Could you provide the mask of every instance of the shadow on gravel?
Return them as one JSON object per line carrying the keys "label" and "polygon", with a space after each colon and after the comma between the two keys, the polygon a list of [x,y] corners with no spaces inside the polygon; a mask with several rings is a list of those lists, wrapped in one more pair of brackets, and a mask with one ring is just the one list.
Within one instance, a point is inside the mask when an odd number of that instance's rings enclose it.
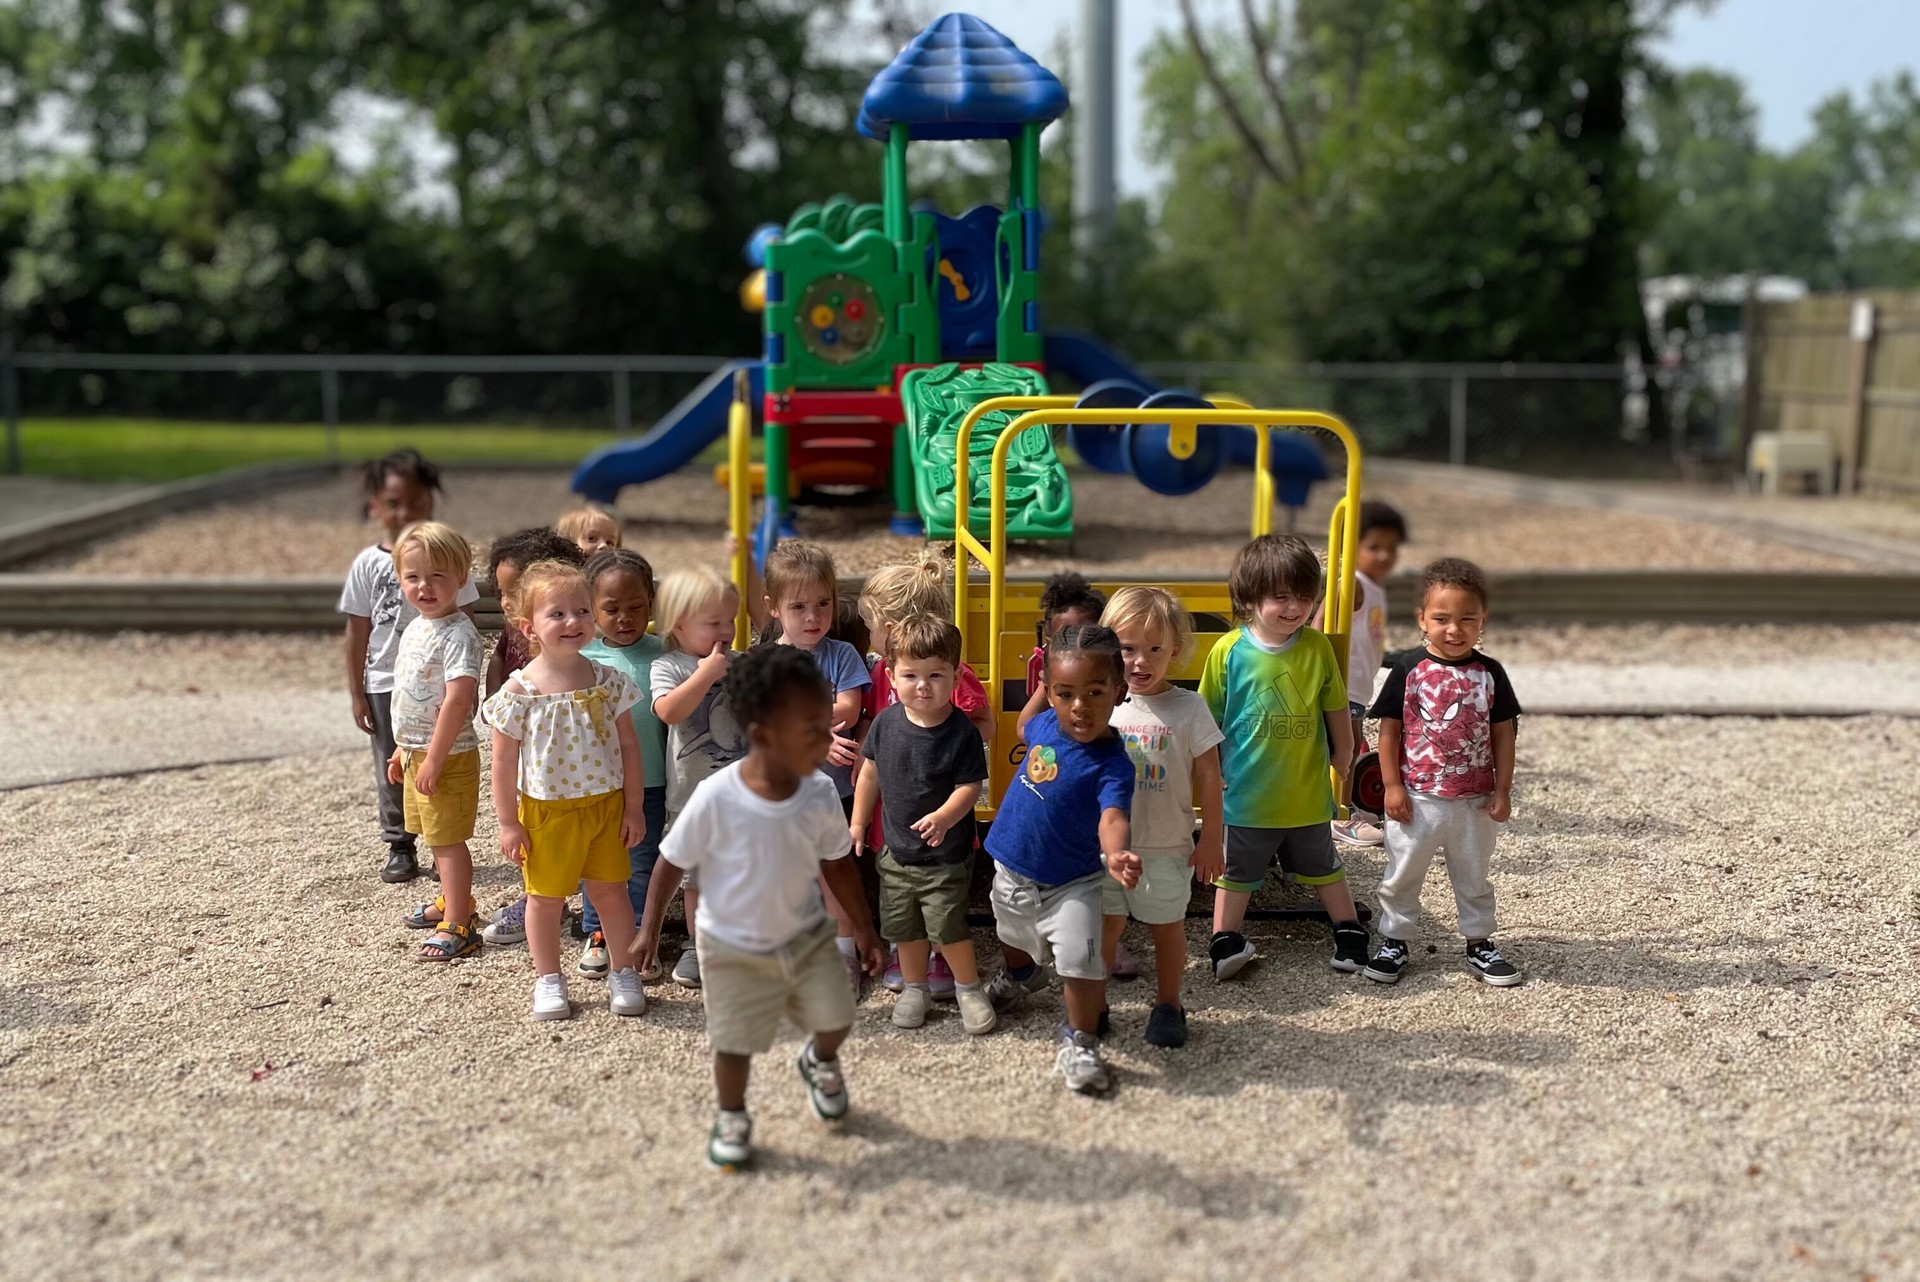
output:
{"label": "shadow on gravel", "polygon": [[70,1026],[85,1023],[90,1017],[87,1010],[77,1005],[49,997],[37,989],[25,986],[0,985],[0,1030],[15,1031],[39,1028]]}
{"label": "shadow on gravel", "polygon": [[1698,940],[1615,940],[1580,938],[1515,940],[1515,947],[1527,970],[1529,983],[1548,982],[1570,986],[1638,991],[1676,992],[1755,985],[1778,987],[1805,984],[1822,977],[1803,966],[1788,966],[1762,954],[1777,948],[1779,941],[1739,936],[1713,945],[1710,960],[1701,958],[1702,946]]}
{"label": "shadow on gravel", "polygon": [[945,1140],[915,1132],[877,1113],[856,1111],[846,1124],[848,1134],[878,1146],[878,1152],[843,1165],[766,1149],[756,1151],[756,1164],[767,1173],[811,1175],[831,1180],[848,1193],[892,1193],[903,1180],[926,1180],[977,1195],[1011,1199],[1021,1204],[1037,1202],[1104,1207],[1137,1195],[1210,1220],[1290,1216],[1298,1201],[1268,1178],[1245,1175],[1197,1179],[1176,1163],[1155,1155],[1107,1147],[1075,1148],[1022,1138],[1002,1137]]}

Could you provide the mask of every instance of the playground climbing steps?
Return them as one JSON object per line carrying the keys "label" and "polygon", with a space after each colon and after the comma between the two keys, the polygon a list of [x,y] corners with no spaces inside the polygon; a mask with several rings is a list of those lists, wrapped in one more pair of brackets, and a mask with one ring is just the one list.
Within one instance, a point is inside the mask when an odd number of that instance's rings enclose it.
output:
{"label": "playground climbing steps", "polygon": [[[1044,376],[1034,369],[996,362],[969,368],[952,363],[907,372],[900,387],[913,466],[916,502],[929,538],[952,539],[955,523],[956,437],[963,417],[978,402],[997,396],[1045,396],[1048,390]],[[1050,429],[1039,427],[1023,432],[1010,448],[1006,472],[1007,536],[1013,539],[1064,539],[1073,535],[1072,497],[1067,474],[1053,446]],[[968,487],[974,529],[982,529],[989,518],[991,456],[996,441],[1016,413],[996,412],[985,415],[969,440]]]}

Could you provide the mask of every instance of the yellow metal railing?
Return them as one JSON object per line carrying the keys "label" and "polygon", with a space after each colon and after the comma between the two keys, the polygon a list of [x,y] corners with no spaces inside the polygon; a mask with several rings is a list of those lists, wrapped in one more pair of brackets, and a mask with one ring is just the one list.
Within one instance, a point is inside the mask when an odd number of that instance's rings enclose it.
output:
{"label": "yellow metal railing", "polygon": [[750,381],[745,370],[735,375],[733,401],[729,411],[728,432],[729,479],[729,525],[732,541],[730,573],[738,595],[734,649],[746,649],[752,636],[747,598],[751,567],[751,479],[749,475],[752,419]]}
{"label": "yellow metal railing", "polygon": [[[1271,431],[1280,428],[1324,430],[1340,441],[1346,454],[1346,486],[1330,520],[1324,619],[1344,679],[1352,609],[1355,597],[1354,573],[1358,532],[1349,516],[1362,488],[1362,464],[1359,443],[1350,428],[1336,416],[1306,410],[1260,410],[1222,400],[1219,408],[1200,410],[1166,408],[1142,410],[1074,409],[1068,397],[992,397],[972,408],[962,420],[956,437],[955,526],[956,555],[954,616],[967,654],[969,554],[979,558],[989,572],[989,638],[987,689],[1000,690],[999,638],[1003,630],[1007,507],[1005,485],[1007,459],[1013,442],[1027,429],[1046,426],[1168,424],[1180,431],[1247,425],[1256,429],[1254,500],[1251,525],[1254,538],[1272,531]],[[991,456],[989,478],[989,541],[983,544],[971,531],[968,465],[971,433],[986,414],[1006,410],[1024,410],[998,433]]]}

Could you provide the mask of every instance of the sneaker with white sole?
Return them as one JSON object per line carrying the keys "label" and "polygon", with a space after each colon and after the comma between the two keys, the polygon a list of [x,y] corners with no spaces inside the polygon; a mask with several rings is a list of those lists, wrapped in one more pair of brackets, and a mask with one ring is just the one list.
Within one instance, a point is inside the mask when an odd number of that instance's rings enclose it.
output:
{"label": "sneaker with white sole", "polygon": [[481,936],[485,943],[499,948],[523,945],[526,939],[525,916],[528,898],[523,895],[513,903],[498,910],[490,921],[481,931]]}
{"label": "sneaker with white sole", "polygon": [[1116,956],[1111,978],[1118,981],[1130,981],[1139,978],[1141,972],[1139,962],[1123,942],[1116,945]]}
{"label": "sneaker with white sole", "polygon": [[696,989],[701,988],[701,978],[696,948],[690,941],[681,953],[671,973],[672,981],[683,988]]}
{"label": "sneaker with white sole", "polygon": [[605,977],[608,973],[610,965],[608,952],[603,932],[596,930],[588,937],[577,964],[577,969],[580,974],[592,978]]}
{"label": "sneaker with white sole", "polygon": [[1209,950],[1210,960],[1215,978],[1219,981],[1231,980],[1258,956],[1253,946],[1241,933],[1234,931],[1220,931],[1213,935]]}
{"label": "sneaker with white sole", "polygon": [[956,987],[956,980],[950,967],[943,956],[936,950],[933,954],[929,966],[928,981],[930,996],[937,1001],[951,1001],[955,999]]}
{"label": "sneaker with white sole", "polygon": [[1522,982],[1522,974],[1514,964],[1506,960],[1497,948],[1489,941],[1470,941],[1467,950],[1467,964],[1470,971],[1483,982],[1496,987],[1515,986]]}
{"label": "sneaker with white sole", "polygon": [[897,947],[889,947],[887,964],[882,977],[882,985],[888,990],[897,994],[903,991],[905,983],[902,971]]}
{"label": "sneaker with white sole", "polygon": [[892,1007],[891,1021],[895,1027],[905,1029],[920,1028],[925,1024],[931,1001],[928,985],[908,982]]}
{"label": "sneaker with white sole", "polygon": [[1060,1042],[1055,1068],[1063,1077],[1069,1089],[1082,1094],[1103,1094],[1111,1087],[1111,1074],[1100,1053],[1100,1040],[1094,1033],[1075,1031],[1063,1026],[1060,1032]]}
{"label": "sneaker with white sole", "polygon": [[1009,970],[1003,967],[988,984],[985,994],[996,1012],[1005,1013],[1020,1005],[1030,994],[1044,990],[1048,986],[1045,968],[1033,962],[1031,974],[1024,979],[1015,977]]}
{"label": "sneaker with white sole", "polygon": [[644,1014],[648,1006],[638,973],[630,966],[612,972],[607,976],[610,1010],[615,1016],[636,1017]]}
{"label": "sneaker with white sole", "polygon": [[1357,973],[1366,965],[1368,958],[1369,931],[1365,925],[1355,921],[1336,923],[1331,927],[1335,952],[1329,963],[1332,968],[1343,973]]}
{"label": "sneaker with white sole", "polygon": [[1385,984],[1396,984],[1410,964],[1410,949],[1404,941],[1382,937],[1372,958],[1361,973],[1368,979]]}
{"label": "sneaker with white sole", "polygon": [[556,973],[538,976],[533,987],[532,1018],[537,1021],[569,1019],[572,1014],[565,979]]}
{"label": "sneaker with white sole", "polygon": [[1335,842],[1346,845],[1365,847],[1379,847],[1384,845],[1384,830],[1377,825],[1356,817],[1345,822],[1337,821],[1332,822],[1332,835]]}
{"label": "sneaker with white sole", "polygon": [[956,986],[956,998],[963,1029],[968,1035],[979,1036],[992,1032],[997,1025],[998,1016],[983,986],[977,983],[970,986]]}
{"label": "sneaker with white sole", "polygon": [[719,1110],[710,1133],[707,1160],[710,1167],[716,1170],[730,1173],[738,1170],[750,1163],[752,1155],[752,1122],[748,1112]]}
{"label": "sneaker with white sole", "polygon": [[796,1061],[797,1070],[807,1087],[809,1101],[815,1113],[822,1121],[835,1122],[842,1120],[849,1110],[850,1100],[839,1060],[817,1058],[813,1041],[809,1039]]}

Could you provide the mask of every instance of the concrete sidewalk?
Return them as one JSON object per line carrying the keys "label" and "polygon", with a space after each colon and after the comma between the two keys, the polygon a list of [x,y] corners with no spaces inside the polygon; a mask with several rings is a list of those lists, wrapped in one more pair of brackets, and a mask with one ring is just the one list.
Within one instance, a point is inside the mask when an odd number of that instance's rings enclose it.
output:
{"label": "concrete sidewalk", "polygon": [[[365,753],[367,740],[351,724],[344,696],[337,690],[291,690],[268,698],[256,693],[146,693],[114,701],[26,704],[16,707],[11,749],[0,758],[0,790],[203,765],[261,760],[319,752]],[[1516,667],[1511,674],[1524,709],[1534,716],[1776,716],[1819,717],[1886,715],[1920,718],[1920,662],[1707,665],[1548,662]]]}

